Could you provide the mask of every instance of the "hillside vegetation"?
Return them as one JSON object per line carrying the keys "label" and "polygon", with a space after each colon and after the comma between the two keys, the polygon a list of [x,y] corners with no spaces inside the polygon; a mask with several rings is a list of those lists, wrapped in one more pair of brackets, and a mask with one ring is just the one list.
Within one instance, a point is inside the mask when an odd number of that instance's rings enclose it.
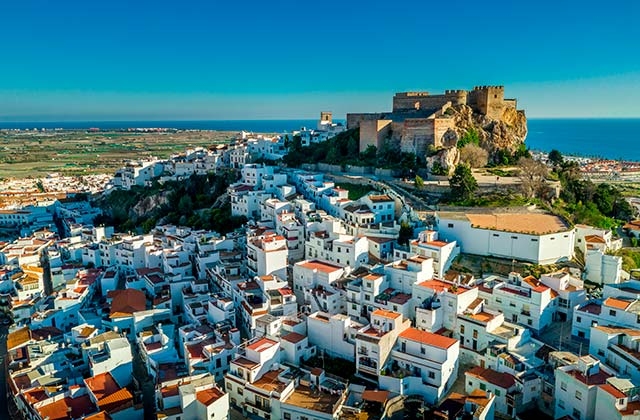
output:
{"label": "hillside vegetation", "polygon": [[102,209],[104,214],[96,219],[94,223],[114,226],[116,231],[144,233],[149,231],[158,224],[173,224],[200,229],[213,230],[222,234],[230,232],[246,222],[246,217],[231,216],[231,208],[226,195],[226,189],[238,177],[233,171],[220,174],[194,175],[183,181],[169,182],[161,185],[156,182],[150,187],[135,187],[128,191],[117,189],[97,200],[97,205]]}

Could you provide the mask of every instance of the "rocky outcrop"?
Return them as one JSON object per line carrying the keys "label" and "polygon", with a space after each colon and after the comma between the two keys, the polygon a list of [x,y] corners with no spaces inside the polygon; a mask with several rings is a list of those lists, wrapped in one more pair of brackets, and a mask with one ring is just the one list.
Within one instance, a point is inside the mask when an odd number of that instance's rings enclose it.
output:
{"label": "rocky outcrop", "polygon": [[157,194],[145,197],[139,201],[131,208],[131,212],[130,216],[132,216],[137,219],[145,216],[160,206],[168,204],[170,192],[166,191]]}
{"label": "rocky outcrop", "polygon": [[455,147],[448,147],[438,151],[438,152],[431,156],[427,157],[427,165],[432,174],[437,175],[442,175],[451,176],[460,160],[460,151]]}
{"label": "rocky outcrop", "polygon": [[459,137],[464,136],[469,130],[474,129],[477,131],[480,141],[480,146],[487,150],[493,157],[498,150],[508,151],[512,153],[519,149],[524,142],[527,134],[527,121],[524,112],[511,107],[506,108],[499,120],[491,119],[484,115],[473,112],[472,108],[466,105],[456,105],[449,109],[452,111],[446,111],[454,118],[455,126],[453,129]]}

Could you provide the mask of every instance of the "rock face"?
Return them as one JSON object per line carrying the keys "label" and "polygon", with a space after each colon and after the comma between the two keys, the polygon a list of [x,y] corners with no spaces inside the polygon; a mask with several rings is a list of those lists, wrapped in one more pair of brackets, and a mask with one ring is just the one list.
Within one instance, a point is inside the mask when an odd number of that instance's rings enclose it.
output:
{"label": "rock face", "polygon": [[460,160],[460,152],[455,146],[453,147],[448,147],[440,150],[435,154],[426,159],[428,168],[430,169],[433,174],[438,174],[438,168],[442,171],[441,175],[451,176]]}
{"label": "rock face", "polygon": [[492,157],[499,150],[506,150],[512,153],[516,151],[524,143],[527,133],[527,122],[526,117],[523,111],[508,107],[504,111],[501,118],[498,120],[490,118],[484,115],[473,112],[472,108],[466,105],[457,105],[450,108],[456,125],[453,129],[460,138],[471,129],[475,129],[478,133],[480,140],[480,146],[487,150]]}

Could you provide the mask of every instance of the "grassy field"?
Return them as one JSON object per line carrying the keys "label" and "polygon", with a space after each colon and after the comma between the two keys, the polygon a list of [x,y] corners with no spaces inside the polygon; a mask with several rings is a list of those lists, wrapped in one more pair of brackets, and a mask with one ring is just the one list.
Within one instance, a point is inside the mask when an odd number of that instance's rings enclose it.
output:
{"label": "grassy field", "polygon": [[63,175],[79,175],[95,173],[111,173],[121,166],[126,160],[151,156],[165,158],[175,153],[184,152],[185,148],[200,146],[204,147],[227,142],[233,138],[236,133],[230,132],[202,131],[186,132],[148,133],[106,132],[92,133],[81,131],[64,131],[53,133],[22,133],[0,131],[0,178],[16,177],[16,178],[41,176],[55,171]]}
{"label": "grassy field", "polygon": [[348,198],[351,200],[357,200],[370,192],[375,191],[370,185],[366,185],[353,183],[339,183],[335,186],[345,189],[349,191]]}

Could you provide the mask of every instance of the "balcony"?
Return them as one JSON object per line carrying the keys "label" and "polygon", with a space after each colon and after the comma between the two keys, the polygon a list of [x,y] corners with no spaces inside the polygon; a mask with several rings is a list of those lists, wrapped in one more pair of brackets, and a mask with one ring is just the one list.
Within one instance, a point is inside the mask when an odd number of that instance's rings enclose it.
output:
{"label": "balcony", "polygon": [[521,312],[521,314],[527,316],[531,316],[531,314],[530,310],[526,310],[522,309]]}

